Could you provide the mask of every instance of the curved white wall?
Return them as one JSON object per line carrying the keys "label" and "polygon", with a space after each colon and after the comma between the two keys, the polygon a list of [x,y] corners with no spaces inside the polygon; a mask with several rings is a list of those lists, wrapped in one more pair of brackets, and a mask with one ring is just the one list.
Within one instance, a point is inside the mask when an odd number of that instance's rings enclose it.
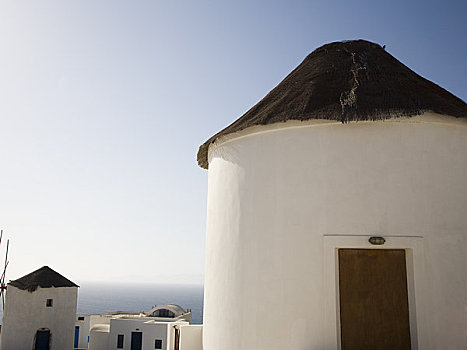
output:
{"label": "curved white wall", "polygon": [[204,350],[290,350],[335,349],[337,345],[335,306],[335,276],[328,250],[341,246],[367,246],[367,237],[376,234],[388,237],[389,246],[413,248],[413,283],[410,287],[416,301],[410,305],[414,340],[419,349],[461,348],[467,341],[467,318],[465,309],[467,277],[465,270],[467,256],[467,122],[455,118],[426,114],[420,117],[376,122],[363,122],[344,124],[325,121],[280,124],[252,129],[225,138],[210,148],[207,230],[204,325],[203,336]]}
{"label": "curved white wall", "polygon": [[93,327],[90,331],[89,336],[89,341],[88,350],[106,350],[108,349],[110,333],[110,326],[107,324],[98,324]]}

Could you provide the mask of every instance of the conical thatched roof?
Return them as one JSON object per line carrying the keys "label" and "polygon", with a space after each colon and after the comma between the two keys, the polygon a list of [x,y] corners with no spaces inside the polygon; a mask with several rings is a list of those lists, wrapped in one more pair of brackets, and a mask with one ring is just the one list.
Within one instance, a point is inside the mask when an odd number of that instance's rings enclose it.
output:
{"label": "conical thatched roof", "polygon": [[208,146],[221,136],[242,130],[250,126],[271,124],[291,120],[328,119],[343,122],[365,120],[378,120],[404,116],[413,116],[428,111],[456,117],[467,118],[467,106],[465,102],[442,88],[418,75],[388,53],[380,45],[362,40],[328,43],[314,51],[276,87],[257,104],[233,123],[209,139],[198,150],[198,164],[203,168],[208,168]]}
{"label": "conical thatched roof", "polygon": [[60,274],[53,270],[47,266],[45,266],[35,271],[16,280],[10,281],[8,284],[23,290],[27,290],[31,292],[35,291],[38,287],[44,288],[59,287],[78,287],[77,285]]}

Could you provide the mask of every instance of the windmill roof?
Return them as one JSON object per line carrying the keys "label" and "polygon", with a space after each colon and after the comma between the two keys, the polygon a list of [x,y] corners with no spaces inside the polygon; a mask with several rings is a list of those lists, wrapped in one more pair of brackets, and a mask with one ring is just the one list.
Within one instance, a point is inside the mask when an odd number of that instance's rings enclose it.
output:
{"label": "windmill roof", "polygon": [[31,292],[35,291],[39,287],[43,288],[60,287],[80,287],[74,283],[55,271],[48,267],[49,266],[45,266],[39,269],[16,280],[10,281],[9,284],[15,287],[23,290],[27,290]]}
{"label": "windmill roof", "polygon": [[403,116],[410,117],[429,111],[454,117],[467,118],[467,104],[462,100],[441,87],[417,74],[395,58],[379,45],[365,40],[347,41],[329,43],[315,50],[277,86],[253,107],[233,123],[210,138],[199,149],[197,159],[202,168],[208,169],[208,147],[221,136],[236,132],[257,125],[265,125],[292,120],[326,119],[343,122],[369,120],[380,120]]}

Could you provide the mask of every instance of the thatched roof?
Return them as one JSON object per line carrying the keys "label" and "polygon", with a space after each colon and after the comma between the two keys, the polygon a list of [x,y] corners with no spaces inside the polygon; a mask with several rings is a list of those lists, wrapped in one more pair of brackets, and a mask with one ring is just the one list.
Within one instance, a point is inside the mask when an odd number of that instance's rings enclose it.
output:
{"label": "thatched roof", "polygon": [[38,287],[44,288],[59,287],[78,287],[78,286],[60,274],[56,272],[47,266],[45,266],[37,270],[16,280],[10,281],[8,284],[23,290],[27,290],[31,292],[35,291]]}
{"label": "thatched roof", "polygon": [[403,116],[413,116],[428,111],[456,117],[467,118],[467,106],[465,102],[439,86],[418,75],[384,50],[380,45],[362,40],[328,43],[309,54],[304,61],[258,103],[232,124],[210,138],[198,149],[198,164],[203,168],[208,169],[208,146],[221,136],[242,130],[251,126],[271,124],[291,120],[327,119],[343,122],[367,120],[379,120]]}

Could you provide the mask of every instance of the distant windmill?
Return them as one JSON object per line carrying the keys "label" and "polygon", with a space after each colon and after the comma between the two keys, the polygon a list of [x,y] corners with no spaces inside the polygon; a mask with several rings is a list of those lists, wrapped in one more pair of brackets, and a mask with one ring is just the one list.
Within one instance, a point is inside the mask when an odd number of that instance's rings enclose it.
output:
{"label": "distant windmill", "polygon": [[[7,267],[9,262],[8,260],[9,240],[8,238],[6,246],[5,260],[4,264],[3,271],[0,278],[0,291],[2,302],[2,309],[4,309],[5,301],[5,294],[7,287],[6,283],[5,285],[6,269]],[[1,230],[0,233],[0,247],[2,242],[3,234],[3,230]]]}

